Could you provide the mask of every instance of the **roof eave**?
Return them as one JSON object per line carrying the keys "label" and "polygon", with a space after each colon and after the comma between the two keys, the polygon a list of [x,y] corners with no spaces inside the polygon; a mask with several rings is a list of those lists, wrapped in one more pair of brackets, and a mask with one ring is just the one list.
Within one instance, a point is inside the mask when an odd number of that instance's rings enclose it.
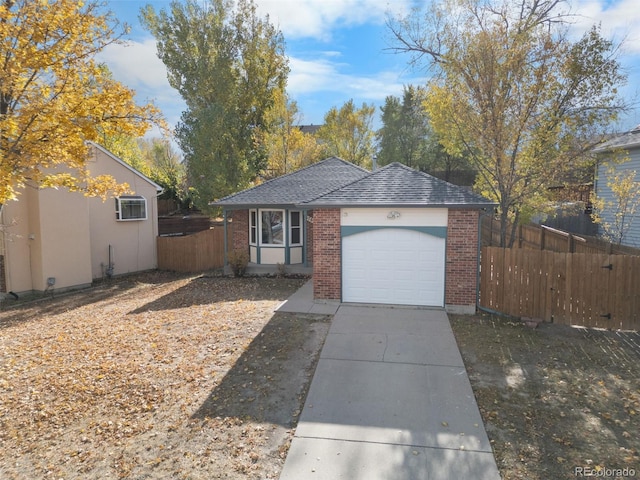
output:
{"label": "roof eave", "polygon": [[[275,204],[263,203],[231,203],[233,204],[214,202],[210,202],[208,206],[216,207],[220,207],[226,210],[235,210],[258,209],[297,209],[301,208],[296,204],[292,203],[279,203]],[[308,208],[307,206],[302,208]]]}
{"label": "roof eave", "polygon": [[495,203],[372,203],[368,204],[356,203],[346,203],[319,203],[299,204],[295,207],[302,208],[387,208],[451,208],[449,209],[458,208],[477,209],[494,208],[499,204]]}

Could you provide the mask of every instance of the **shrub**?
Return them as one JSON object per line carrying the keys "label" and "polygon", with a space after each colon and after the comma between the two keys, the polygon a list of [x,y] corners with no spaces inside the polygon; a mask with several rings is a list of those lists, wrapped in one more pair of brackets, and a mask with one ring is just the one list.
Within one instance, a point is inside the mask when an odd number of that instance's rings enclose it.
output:
{"label": "shrub", "polygon": [[247,266],[249,262],[249,255],[247,251],[237,249],[228,253],[227,261],[236,277],[241,277],[245,274]]}

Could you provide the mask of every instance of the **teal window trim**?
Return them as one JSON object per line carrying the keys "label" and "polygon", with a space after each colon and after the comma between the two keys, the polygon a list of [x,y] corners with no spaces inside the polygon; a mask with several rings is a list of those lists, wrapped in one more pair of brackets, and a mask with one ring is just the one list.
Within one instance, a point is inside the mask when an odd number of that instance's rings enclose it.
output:
{"label": "teal window trim", "polygon": [[341,226],[341,236],[345,237],[369,231],[384,229],[400,229],[416,231],[440,238],[447,239],[447,226],[384,226],[380,226]]}

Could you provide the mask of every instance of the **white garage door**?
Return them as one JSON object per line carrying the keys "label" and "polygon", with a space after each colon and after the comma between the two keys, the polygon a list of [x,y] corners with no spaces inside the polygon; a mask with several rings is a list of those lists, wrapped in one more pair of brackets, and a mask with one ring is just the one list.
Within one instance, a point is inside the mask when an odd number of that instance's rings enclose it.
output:
{"label": "white garage door", "polygon": [[434,306],[444,307],[445,239],[414,230],[397,228],[386,228],[368,231],[343,237],[342,242],[342,258],[343,302],[349,302]]}

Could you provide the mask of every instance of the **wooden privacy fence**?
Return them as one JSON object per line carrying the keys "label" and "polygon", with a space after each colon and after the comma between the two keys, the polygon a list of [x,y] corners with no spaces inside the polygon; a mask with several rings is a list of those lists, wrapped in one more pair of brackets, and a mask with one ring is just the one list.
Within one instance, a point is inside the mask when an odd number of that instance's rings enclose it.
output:
{"label": "wooden privacy fence", "polygon": [[522,249],[508,249],[497,247],[482,247],[480,293],[480,307],[518,317],[532,317],[563,324],[611,329],[640,330],[640,256],[569,253]]}
{"label": "wooden privacy fence", "polygon": [[[612,243],[605,240],[584,235],[577,235],[543,225],[529,224],[516,226],[513,248],[544,250],[549,250],[557,252],[584,253],[597,253],[631,255],[640,255],[640,249]],[[494,246],[500,244],[500,220],[484,216],[482,220],[482,244],[486,246]],[[511,231],[510,225],[507,232]]]}
{"label": "wooden privacy fence", "polygon": [[224,227],[216,227],[190,235],[173,237],[157,237],[158,263],[158,269],[170,270],[181,272],[197,272],[224,267]]}

